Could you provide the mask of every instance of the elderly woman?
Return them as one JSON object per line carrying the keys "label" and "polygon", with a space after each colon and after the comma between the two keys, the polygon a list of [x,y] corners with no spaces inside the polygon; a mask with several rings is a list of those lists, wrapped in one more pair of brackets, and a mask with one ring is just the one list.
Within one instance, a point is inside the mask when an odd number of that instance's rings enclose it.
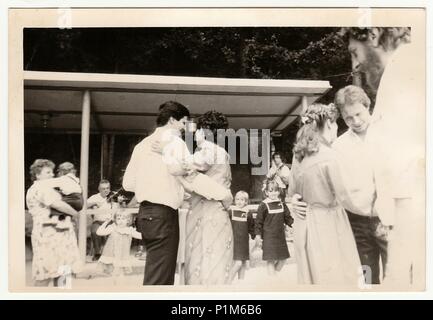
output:
{"label": "elderly woman", "polygon": [[33,228],[31,236],[33,255],[32,275],[35,286],[48,286],[51,280],[53,280],[53,285],[58,286],[60,277],[69,275],[78,271],[80,266],[80,261],[78,248],[75,233],[72,228],[65,231],[58,231],[54,226],[45,224],[49,217],[52,208],[73,217],[77,216],[78,212],[65,202],[61,200],[61,195],[52,188],[45,181],[54,177],[53,170],[55,166],[52,161],[44,159],[37,159],[30,167],[30,171],[31,177],[34,182],[27,192],[26,197],[26,201],[28,208],[33,220]]}

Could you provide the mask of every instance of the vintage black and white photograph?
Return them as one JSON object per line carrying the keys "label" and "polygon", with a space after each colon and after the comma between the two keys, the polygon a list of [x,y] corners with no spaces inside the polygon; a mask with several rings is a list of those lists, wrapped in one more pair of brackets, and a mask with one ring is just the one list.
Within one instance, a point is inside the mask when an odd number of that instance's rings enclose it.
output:
{"label": "vintage black and white photograph", "polygon": [[369,291],[382,290],[419,291],[425,289],[425,70],[426,66],[425,13],[423,9],[262,8],[258,9],[56,9],[10,9],[10,79],[9,84],[10,202],[9,227],[11,290],[132,291],[192,291],[199,290],[238,291]]}

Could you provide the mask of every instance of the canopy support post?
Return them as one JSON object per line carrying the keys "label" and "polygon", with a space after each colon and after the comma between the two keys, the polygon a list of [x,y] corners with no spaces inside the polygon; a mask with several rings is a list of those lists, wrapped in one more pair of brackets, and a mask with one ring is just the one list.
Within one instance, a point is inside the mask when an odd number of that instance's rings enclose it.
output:
{"label": "canopy support post", "polygon": [[81,137],[80,171],[80,182],[82,187],[83,193],[83,208],[80,212],[79,219],[78,246],[79,246],[80,256],[84,263],[86,259],[87,225],[87,209],[88,187],[89,152],[90,121],[91,98],[89,89],[83,93],[82,106],[82,114]]}

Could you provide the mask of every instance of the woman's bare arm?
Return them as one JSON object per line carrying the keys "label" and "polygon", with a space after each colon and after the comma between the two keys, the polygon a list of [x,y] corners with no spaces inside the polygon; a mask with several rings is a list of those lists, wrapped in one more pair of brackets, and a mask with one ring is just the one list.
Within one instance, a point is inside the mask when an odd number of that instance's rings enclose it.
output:
{"label": "woman's bare arm", "polygon": [[57,200],[51,204],[51,208],[64,213],[73,217],[76,217],[78,214],[78,212],[65,202],[61,200]]}

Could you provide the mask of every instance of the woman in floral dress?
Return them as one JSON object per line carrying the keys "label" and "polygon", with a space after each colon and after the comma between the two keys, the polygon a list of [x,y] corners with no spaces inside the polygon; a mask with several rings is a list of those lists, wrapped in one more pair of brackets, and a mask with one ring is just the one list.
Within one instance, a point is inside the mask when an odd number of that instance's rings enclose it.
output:
{"label": "woman in floral dress", "polygon": [[[191,199],[191,210],[187,217],[186,226],[185,269],[185,283],[191,285],[209,285],[228,284],[230,280],[230,272],[233,262],[233,233],[230,218],[227,210],[221,201],[209,200],[193,192]],[[217,129],[226,129],[228,125],[226,117],[220,113],[213,111],[209,111],[199,118],[198,123],[199,129],[196,133],[197,150],[194,154],[194,164],[203,173],[225,188],[229,190],[231,183],[231,171],[228,153],[221,147],[216,144],[205,139],[206,132],[212,134],[216,141]]]}
{"label": "woman in floral dress", "polygon": [[33,220],[33,227],[31,237],[33,254],[32,269],[32,276],[35,286],[48,286],[52,280],[54,286],[58,286],[60,277],[68,276],[79,271],[81,266],[76,236],[73,228],[61,231],[56,230],[55,226],[45,223],[49,221],[50,207],[55,209],[71,216],[75,216],[79,213],[65,202],[61,200],[61,195],[43,181],[54,177],[53,170],[55,166],[52,161],[44,159],[38,159],[30,166],[30,171],[31,177],[34,182],[27,192],[26,197],[27,206]]}

